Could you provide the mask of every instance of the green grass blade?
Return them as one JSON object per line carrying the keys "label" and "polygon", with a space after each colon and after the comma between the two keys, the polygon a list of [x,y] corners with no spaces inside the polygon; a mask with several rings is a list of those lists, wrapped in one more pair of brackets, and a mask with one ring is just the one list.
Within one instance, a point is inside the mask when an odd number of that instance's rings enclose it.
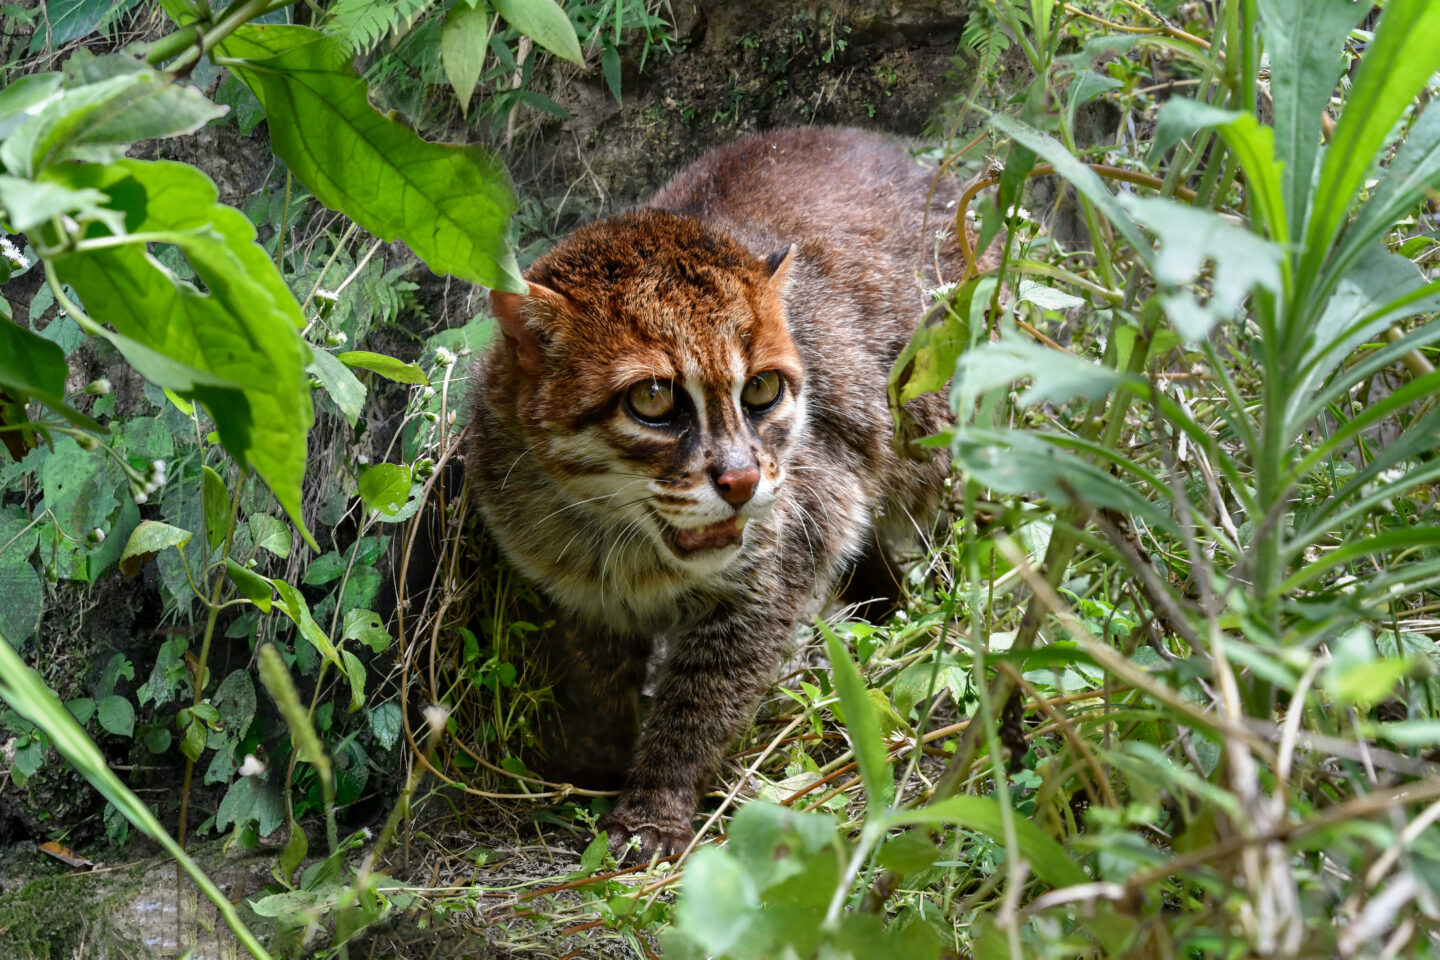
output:
{"label": "green grass blade", "polygon": [[1344,219],[1395,124],[1440,67],[1440,5],[1430,0],[1393,0],[1386,7],[1373,44],[1366,53],[1344,111],[1322,163],[1320,177],[1314,191],[1315,203],[1306,236],[1296,292],[1304,297],[1319,276]]}
{"label": "green grass blade", "polygon": [[46,733],[62,756],[137,828],[156,842],[177,861],[194,883],[214,905],[241,944],[258,960],[269,960],[270,955],[240,917],[234,906],[202,869],[167,832],[145,803],[126,787],[109,767],[99,750],[74,718],[36,672],[26,665],[4,637],[0,637],[0,697],[13,709]]}
{"label": "green grass blade", "polygon": [[845,714],[845,722],[871,808],[876,811],[888,809],[894,798],[894,781],[887,762],[887,754],[875,710],[860,672],[841,639],[823,621],[817,618],[817,626],[823,637],[831,664],[836,690]]}

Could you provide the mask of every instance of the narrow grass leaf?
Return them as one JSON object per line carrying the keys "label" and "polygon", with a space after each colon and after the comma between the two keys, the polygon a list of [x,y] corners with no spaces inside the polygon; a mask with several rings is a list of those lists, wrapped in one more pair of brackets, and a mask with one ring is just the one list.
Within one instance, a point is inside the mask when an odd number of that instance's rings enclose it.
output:
{"label": "narrow grass leaf", "polygon": [[816,625],[823,637],[832,668],[835,688],[846,717],[846,726],[869,801],[876,812],[888,808],[894,799],[894,782],[887,761],[887,755],[875,709],[857,666],[842,641],[823,620],[817,618]]}

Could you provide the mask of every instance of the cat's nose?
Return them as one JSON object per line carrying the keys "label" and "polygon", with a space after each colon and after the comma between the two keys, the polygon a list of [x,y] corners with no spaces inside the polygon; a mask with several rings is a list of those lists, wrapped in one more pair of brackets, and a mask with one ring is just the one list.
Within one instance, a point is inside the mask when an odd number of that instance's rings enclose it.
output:
{"label": "cat's nose", "polygon": [[732,506],[740,506],[752,499],[761,475],[758,466],[752,464],[742,467],[725,469],[721,472],[712,472],[712,480],[723,499]]}

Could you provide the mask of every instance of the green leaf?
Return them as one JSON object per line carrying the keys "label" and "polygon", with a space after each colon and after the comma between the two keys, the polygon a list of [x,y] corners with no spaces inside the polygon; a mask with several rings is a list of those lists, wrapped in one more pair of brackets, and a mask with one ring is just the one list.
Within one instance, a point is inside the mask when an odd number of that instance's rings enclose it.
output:
{"label": "green leaf", "polygon": [[15,80],[0,90],[0,141],[8,138],[18,126],[25,122],[36,112],[39,105],[52,98],[58,97],[62,76],[58,71],[28,75]]}
{"label": "green leaf", "polygon": [[190,532],[159,521],[144,520],[136,528],[128,540],[121,558],[121,570],[132,577],[139,567],[168,546],[183,549],[194,534]]}
{"label": "green leaf", "polygon": [[105,193],[91,189],[73,190],[54,183],[46,183],[0,174],[0,202],[8,216],[9,225],[15,232],[28,232],[60,215],[69,215],[82,225],[94,221],[104,224],[113,233],[122,233],[124,229],[124,213],[103,206],[109,199]]}
{"label": "green leaf", "polygon": [[464,113],[468,113],[468,105],[483,68],[491,30],[491,17],[485,9],[458,3],[447,14],[441,34],[440,47],[443,68]]}
{"label": "green leaf", "polygon": [[139,0],[49,0],[43,7],[50,26],[48,41],[51,49],[58,49],[64,45],[93,33],[105,23],[110,22],[135,5]]}
{"label": "green leaf", "polygon": [[515,202],[509,178],[500,161],[483,147],[428,144],[404,125],[385,116],[369,104],[366,82],[355,72],[349,52],[337,41],[303,26],[242,26],[220,46],[226,56],[247,59],[250,64],[229,66],[265,104],[273,148],[299,180],[327,207],[340,211],[382,240],[403,239],[433,271],[497,289],[523,293],[526,288],[505,239],[507,223]]}
{"label": "green leaf", "polygon": [[251,514],[248,520],[254,544],[258,548],[266,550],[275,556],[284,559],[289,558],[293,545],[293,541],[290,530],[279,518],[266,514]]}
{"label": "green leaf", "polygon": [[816,623],[823,637],[832,668],[836,691],[847,720],[846,726],[870,803],[876,812],[889,807],[894,797],[894,779],[887,762],[887,754],[875,710],[860,672],[841,640],[824,621],[817,618]]}
{"label": "green leaf", "polygon": [[313,361],[306,371],[315,376],[352,428],[356,426],[362,411],[367,389],[354,374],[329,351],[322,349],[313,349]]}
{"label": "green leaf", "polygon": [[[895,812],[886,817],[886,827],[909,825],[953,825],[976,831],[1003,845],[1005,841],[1004,813],[994,797],[954,796],[915,810]],[[1026,858],[1035,874],[1054,888],[1086,883],[1089,879],[1084,870],[1067,855],[1063,847],[1031,821],[1016,811],[1010,813],[1020,853]]]}
{"label": "green leaf", "polygon": [[[1374,39],[1365,54],[1322,163],[1318,182],[1313,189],[1314,202],[1297,289],[1303,296],[1318,275],[1358,190],[1398,119],[1440,67],[1440,45],[1432,41],[1440,32],[1440,5],[1427,0],[1394,0],[1387,4]],[[1308,182],[1301,189],[1310,189]]]}
{"label": "green leaf", "polygon": [[607,85],[616,101],[617,105],[623,105],[621,88],[622,80],[621,63],[619,54],[616,48],[607,41],[602,50],[601,59],[602,71]]}
{"label": "green leaf", "polygon": [[938,859],[939,852],[934,841],[923,832],[908,831],[888,839],[880,849],[877,856],[878,863],[883,867],[904,875],[918,872],[926,869]]}
{"label": "green leaf", "polygon": [[393,700],[373,708],[368,714],[369,726],[372,734],[382,749],[387,751],[393,748],[399,740],[402,730],[402,720],[400,708]]}
{"label": "green leaf", "polygon": [[296,625],[301,636],[314,646],[316,650],[343,673],[347,670],[335,647],[328,637],[315,622],[307,604],[298,590],[283,580],[276,579],[271,582],[281,596],[280,610],[288,616]]}
{"label": "green leaf", "polygon": [[65,386],[69,372],[62,349],[53,342],[21,327],[11,320],[0,320],[0,386],[14,399],[22,403],[29,398],[34,398],[64,416],[73,424],[101,433],[108,433],[107,429],[87,416],[72,409],[65,401]]}
{"label": "green leaf", "polygon": [[[1168,317],[1182,337],[1191,342],[1204,340],[1215,323],[1233,317],[1249,292],[1256,287],[1279,293],[1281,286],[1281,247],[1251,232],[1230,224],[1212,211],[1194,208],[1160,197],[1146,198],[1127,194],[1122,200],[1125,207],[1157,236],[1160,246],[1151,260],[1156,279],[1168,289],[1163,298]],[[1212,291],[1207,303],[1201,304],[1190,290],[1209,261],[1215,263]]]}
{"label": "green leaf", "polygon": [[1009,335],[996,342],[987,342],[959,357],[954,373],[955,409],[966,411],[975,398],[1008,386],[1020,378],[1029,377],[1032,381],[1018,400],[1023,408],[1040,403],[1062,404],[1076,397],[1097,400],[1107,396],[1125,377],[1108,367],[1015,335]]}
{"label": "green leaf", "polygon": [[1143,256],[1149,253],[1149,245],[1145,243],[1142,233],[1098,175],[1076,157],[1059,141],[1030,127],[1022,122],[998,111],[991,117],[991,123],[998,131],[1023,145],[1053,165],[1057,174],[1065,178],[1102,213],[1107,217],[1131,247]]}
{"label": "green leaf", "polygon": [[564,59],[583,67],[584,61],[578,38],[567,14],[552,0],[491,0],[494,7],[509,24],[535,41],[538,45]]}
{"label": "green leaf", "polygon": [[419,366],[414,363],[407,363],[386,355],[367,351],[349,351],[335,356],[339,361],[350,369],[365,369],[397,382],[416,385],[429,385],[429,381]]}
{"label": "green leaf", "polygon": [[[29,558],[33,548],[33,541],[27,550],[15,547],[0,552],[0,597],[5,598],[0,604],[0,636],[7,636],[17,643],[23,643],[33,635],[45,607],[45,595],[40,576]],[[6,524],[0,522],[0,547],[4,546],[17,531],[9,529]]]}
{"label": "green leaf", "polygon": [[822,851],[835,848],[836,827],[834,818],[827,813],[801,812],[769,802],[755,801],[745,804],[736,814],[728,832],[727,849],[745,869],[759,891],[765,892],[806,871],[810,861]]}
{"label": "green leaf", "polygon": [[[66,166],[46,172],[71,186],[103,189],[127,215],[127,225],[138,231],[192,231],[176,241],[205,287],[204,293],[163,267],[139,244],[67,254],[55,260],[56,270],[95,309],[127,340],[117,345],[148,379],[179,394],[199,398],[216,422],[222,443],[242,466],[253,466],[308,541],[314,545],[300,514],[300,486],[306,462],[306,436],[314,417],[305,370],[310,350],[299,335],[305,319],[274,263],[255,241],[254,227],[242,213],[218,203],[215,185],[201,172],[184,164],[126,160],[107,165]],[[217,390],[190,379],[193,370],[216,383],[241,386],[241,396],[226,388]]]}
{"label": "green leaf", "polygon": [[101,700],[96,706],[96,718],[101,727],[108,732],[117,736],[132,737],[134,731],[135,713],[133,705],[124,696],[112,695]]}
{"label": "green leaf", "polygon": [[72,160],[106,163],[120,159],[135,141],[191,133],[225,112],[195,88],[183,86],[139,60],[120,53],[98,58],[78,55],[67,66],[63,94],[46,100],[43,108],[17,127],[0,149],[0,160],[12,175],[34,178],[46,166]]}
{"label": "green leaf", "polygon": [[365,699],[366,673],[364,665],[355,654],[348,650],[342,650],[341,654],[344,664],[344,671],[349,681],[351,692],[351,697],[347,710],[352,713],[356,712],[364,706]]}
{"label": "green leaf", "polygon": [[760,900],[752,879],[732,857],[713,847],[706,846],[696,850],[687,863],[682,894],[675,907],[675,923],[677,928],[709,954],[718,958],[735,945],[759,916]]}
{"label": "green leaf", "polygon": [[1348,0],[1259,0],[1262,34],[1269,59],[1274,120],[1275,156],[1282,171],[1285,214],[1294,236],[1302,236],[1308,211],[1316,157],[1321,141],[1321,119],[1345,65],[1342,44],[1351,29],[1366,14],[1365,8]]}
{"label": "green leaf", "polygon": [[241,595],[255,604],[263,613],[271,612],[273,597],[272,583],[266,578],[259,575],[241,565],[231,558],[227,557],[226,562],[227,573]]}
{"label": "green leaf", "polygon": [[366,507],[387,516],[393,517],[398,515],[409,499],[413,474],[409,466],[388,463],[372,465],[362,472],[359,478],[359,494]]}
{"label": "green leaf", "polygon": [[218,549],[224,542],[229,531],[230,499],[224,481],[217,472],[207,465],[202,465],[202,495],[207,543],[211,550]]}
{"label": "green leaf", "polygon": [[379,615],[369,609],[350,609],[344,615],[344,624],[342,636],[344,640],[356,639],[365,644],[375,653],[383,653],[392,642],[392,638]]}

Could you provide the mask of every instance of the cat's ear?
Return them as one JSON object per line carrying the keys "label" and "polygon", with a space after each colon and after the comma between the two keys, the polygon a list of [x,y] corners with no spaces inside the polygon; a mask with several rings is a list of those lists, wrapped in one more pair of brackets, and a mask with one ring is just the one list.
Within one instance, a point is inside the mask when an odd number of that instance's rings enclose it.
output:
{"label": "cat's ear", "polygon": [[789,272],[794,262],[797,249],[796,245],[792,243],[788,248],[773,253],[766,258],[767,265],[770,270],[770,277],[769,284],[777,295],[783,294],[789,282]]}
{"label": "cat's ear", "polygon": [[493,289],[489,296],[491,311],[497,318],[503,333],[512,346],[517,363],[523,372],[531,376],[538,375],[543,368],[546,338],[545,328],[565,301],[564,295],[533,281],[527,281],[529,289],[526,295]]}

